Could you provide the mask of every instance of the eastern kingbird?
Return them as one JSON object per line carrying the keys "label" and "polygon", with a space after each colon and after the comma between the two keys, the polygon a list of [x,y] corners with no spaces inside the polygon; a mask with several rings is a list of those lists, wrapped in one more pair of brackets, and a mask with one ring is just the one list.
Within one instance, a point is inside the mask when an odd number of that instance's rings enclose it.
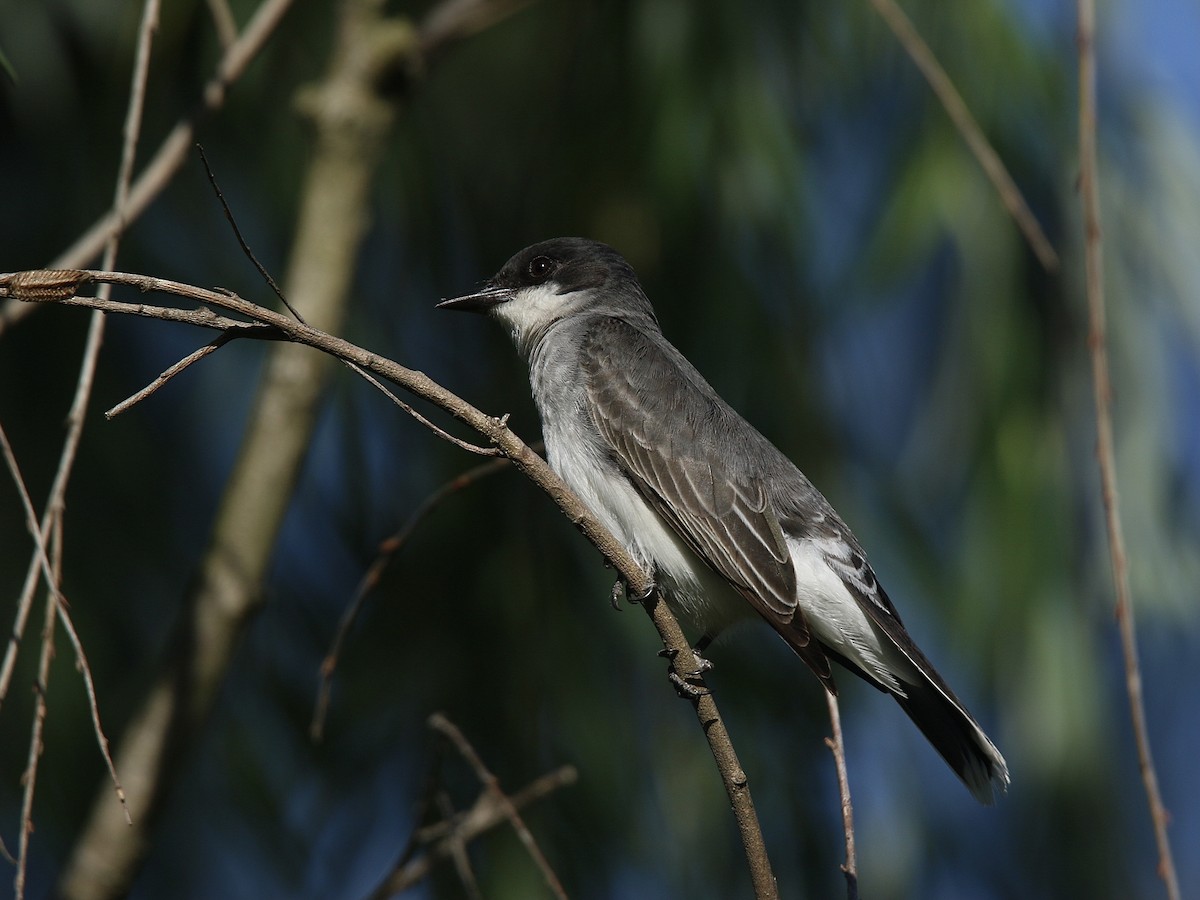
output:
{"label": "eastern kingbird", "polygon": [[829,664],[832,659],[893,697],[975,796],[986,804],[1010,779],[1004,758],[909,636],[853,533],[817,489],[780,451],[730,407],[662,333],[651,305],[627,260],[607,245],[580,238],[560,238],[536,244],[517,253],[477,292],[441,302],[439,308],[487,312],[506,325],[528,364],[549,464],[638,561],[651,572],[673,610],[692,620],[702,632],[701,651],[725,626],[756,614],[770,624],[832,693],[837,693]]}

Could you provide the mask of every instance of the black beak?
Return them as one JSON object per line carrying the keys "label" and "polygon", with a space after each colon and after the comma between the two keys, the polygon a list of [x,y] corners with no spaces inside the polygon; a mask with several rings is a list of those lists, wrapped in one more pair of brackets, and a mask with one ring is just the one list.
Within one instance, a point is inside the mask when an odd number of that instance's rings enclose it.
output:
{"label": "black beak", "polygon": [[489,282],[478,292],[454,298],[444,300],[435,306],[439,309],[444,309],[479,312],[485,312],[497,305],[512,299],[513,291],[509,288],[499,286]]}

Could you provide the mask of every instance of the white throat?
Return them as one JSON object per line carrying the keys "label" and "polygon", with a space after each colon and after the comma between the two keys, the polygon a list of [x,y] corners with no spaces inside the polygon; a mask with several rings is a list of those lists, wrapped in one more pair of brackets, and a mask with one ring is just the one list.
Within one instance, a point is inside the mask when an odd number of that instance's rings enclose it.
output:
{"label": "white throat", "polygon": [[570,293],[559,293],[559,285],[552,281],[545,284],[522,289],[513,298],[494,307],[493,314],[509,328],[513,339],[522,353],[527,358],[536,335],[542,332],[565,312],[570,302]]}

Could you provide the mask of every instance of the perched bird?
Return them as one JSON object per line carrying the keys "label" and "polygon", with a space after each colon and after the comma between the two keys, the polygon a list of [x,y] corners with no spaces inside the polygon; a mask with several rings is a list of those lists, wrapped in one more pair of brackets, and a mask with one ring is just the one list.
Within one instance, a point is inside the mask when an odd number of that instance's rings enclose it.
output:
{"label": "perched bird", "polygon": [[663,335],[651,305],[629,263],[611,247],[583,238],[559,238],[536,244],[516,253],[480,291],[441,302],[439,308],[486,312],[506,325],[529,366],[531,388],[541,418],[548,463],[656,580],[672,610],[692,620],[702,632],[700,651],[728,624],[756,614],[770,624],[832,693],[836,691],[829,661],[833,659],[895,699],[970,790],[983,804],[1008,787],[1009,775],[1003,757],[908,634],[854,535],[828,502],[788,458],[720,398],[704,378]]}

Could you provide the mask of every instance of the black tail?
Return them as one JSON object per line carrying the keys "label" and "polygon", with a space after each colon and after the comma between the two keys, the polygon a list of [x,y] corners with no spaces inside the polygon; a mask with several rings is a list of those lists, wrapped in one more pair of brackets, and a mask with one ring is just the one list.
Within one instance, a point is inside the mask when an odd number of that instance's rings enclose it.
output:
{"label": "black tail", "polygon": [[895,674],[905,693],[904,697],[879,683],[841,655],[822,644],[824,653],[877,689],[892,695],[937,751],[981,803],[992,806],[997,791],[1005,793],[1010,782],[1007,765],[1002,755],[925,657],[904,633],[905,645],[901,650],[908,665],[896,666],[903,671]]}
{"label": "black tail", "polygon": [[894,695],[896,700],[933,746],[981,803],[992,805],[996,791],[1006,792],[1009,782],[1008,768],[1001,754],[979,726],[949,690],[931,680],[918,684],[904,684],[907,696]]}

